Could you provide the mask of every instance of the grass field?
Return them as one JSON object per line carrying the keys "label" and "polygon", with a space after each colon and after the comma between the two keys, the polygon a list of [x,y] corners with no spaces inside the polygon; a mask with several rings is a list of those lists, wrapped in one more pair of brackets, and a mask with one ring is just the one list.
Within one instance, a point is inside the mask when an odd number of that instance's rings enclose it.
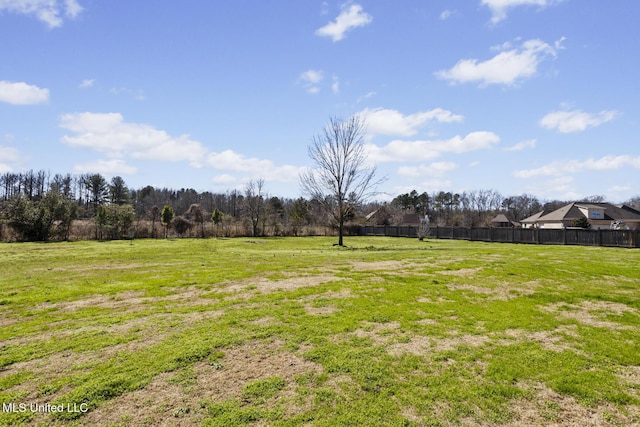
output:
{"label": "grass field", "polygon": [[615,425],[640,425],[640,251],[608,248],[518,245],[457,241],[354,237],[346,239],[347,248],[332,247],[336,238],[134,240],[130,241],[0,245],[0,425],[131,425],[284,426]]}

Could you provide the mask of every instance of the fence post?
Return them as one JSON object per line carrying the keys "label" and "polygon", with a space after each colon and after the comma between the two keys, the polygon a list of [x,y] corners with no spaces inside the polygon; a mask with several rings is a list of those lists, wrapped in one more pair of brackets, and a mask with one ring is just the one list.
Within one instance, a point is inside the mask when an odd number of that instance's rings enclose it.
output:
{"label": "fence post", "polygon": [[602,246],[602,229],[598,228],[597,233],[597,242],[598,246]]}
{"label": "fence post", "polygon": [[563,227],[563,245],[567,245],[567,231],[566,227]]}

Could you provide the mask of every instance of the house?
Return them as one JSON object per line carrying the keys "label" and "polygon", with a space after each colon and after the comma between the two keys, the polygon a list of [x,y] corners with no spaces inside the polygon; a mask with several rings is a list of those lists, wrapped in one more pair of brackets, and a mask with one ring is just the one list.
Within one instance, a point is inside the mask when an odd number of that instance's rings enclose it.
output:
{"label": "house", "polygon": [[559,229],[572,226],[577,219],[586,218],[590,223],[592,229],[610,229],[615,228],[636,229],[640,229],[640,211],[625,205],[615,205],[608,203],[571,203],[554,211],[546,213],[540,212],[532,216],[521,221],[523,228],[529,228],[533,227],[551,229]]}
{"label": "house", "polygon": [[420,223],[421,216],[419,214],[415,213],[408,213],[403,215],[399,225],[404,226],[418,226]]}
{"label": "house", "polygon": [[537,227],[537,222],[539,218],[551,212],[549,211],[543,210],[535,214],[520,221],[522,228],[533,228]]}
{"label": "house", "polygon": [[509,220],[504,214],[499,214],[491,220],[491,226],[494,227],[520,227],[520,224],[514,221]]}

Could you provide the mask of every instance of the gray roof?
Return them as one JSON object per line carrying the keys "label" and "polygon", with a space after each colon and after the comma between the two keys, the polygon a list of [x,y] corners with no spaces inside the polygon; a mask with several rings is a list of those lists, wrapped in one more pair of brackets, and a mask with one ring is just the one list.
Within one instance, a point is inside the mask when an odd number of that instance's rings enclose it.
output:
{"label": "gray roof", "polygon": [[540,217],[547,214],[549,212],[544,210],[535,214],[520,221],[522,223],[533,223],[537,222]]}
{"label": "gray roof", "polygon": [[503,214],[499,214],[490,221],[493,223],[510,223],[511,221]]}
{"label": "gray roof", "polygon": [[519,227],[520,225],[518,222],[512,221],[507,218],[505,214],[499,214],[491,220],[491,223],[498,224],[508,224],[511,226],[515,226]]}
{"label": "gray roof", "polygon": [[[619,220],[626,221],[624,220],[640,221],[640,212],[626,205],[621,205],[617,206],[609,203],[571,203],[560,208],[545,215],[539,216],[536,222],[555,222],[576,220],[585,216],[579,208],[596,209],[604,209],[604,220],[611,220],[609,221]],[[523,222],[529,222],[527,217]]]}

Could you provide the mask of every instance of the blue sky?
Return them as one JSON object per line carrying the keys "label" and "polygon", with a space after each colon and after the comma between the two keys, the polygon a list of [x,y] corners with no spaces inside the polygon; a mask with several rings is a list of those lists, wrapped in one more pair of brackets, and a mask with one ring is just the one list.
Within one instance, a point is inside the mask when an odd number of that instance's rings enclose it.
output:
{"label": "blue sky", "polygon": [[637,25],[640,2],[628,0],[412,0],[396,1],[202,0],[0,0],[0,172],[44,169],[56,173],[100,172],[108,178],[120,174],[133,189],[148,185],[222,192],[241,188],[251,179],[264,178],[267,192],[278,196],[299,197],[299,171],[310,166],[306,147],[331,116],[362,115],[366,120],[368,158],[388,180],[379,188],[382,201],[413,189],[421,192],[493,189],[505,195],[533,194],[542,200],[579,198],[601,194],[618,203],[640,194],[640,77],[640,31]]}

